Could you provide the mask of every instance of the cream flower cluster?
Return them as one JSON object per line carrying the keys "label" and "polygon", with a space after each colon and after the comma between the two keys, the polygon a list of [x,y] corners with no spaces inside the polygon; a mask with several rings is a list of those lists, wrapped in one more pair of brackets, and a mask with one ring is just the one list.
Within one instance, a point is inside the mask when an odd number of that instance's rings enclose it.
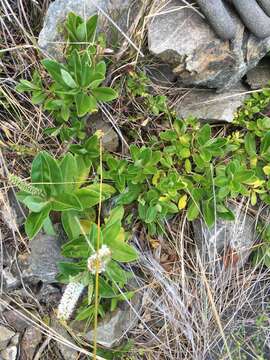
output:
{"label": "cream flower cluster", "polygon": [[79,283],[74,282],[70,282],[67,286],[62,297],[60,302],[58,306],[57,314],[57,318],[63,320],[67,320],[70,318],[74,311],[77,303],[83,291],[85,286]]}
{"label": "cream flower cluster", "polygon": [[111,255],[112,257],[111,251],[109,247],[105,245],[102,245],[102,247],[92,255],[88,258],[88,263],[87,261],[88,269],[92,274],[95,274],[96,272],[101,273],[105,271],[107,263],[111,260]]}

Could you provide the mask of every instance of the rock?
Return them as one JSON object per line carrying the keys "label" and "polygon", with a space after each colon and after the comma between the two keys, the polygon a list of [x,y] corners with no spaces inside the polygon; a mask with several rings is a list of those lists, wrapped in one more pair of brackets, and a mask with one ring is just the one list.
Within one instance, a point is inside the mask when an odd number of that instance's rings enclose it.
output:
{"label": "rock", "polygon": [[16,360],[17,356],[17,347],[13,345],[5,349],[6,350],[1,351],[0,355],[1,355],[3,360]]}
{"label": "rock", "polygon": [[[58,59],[62,59],[65,43],[63,27],[64,23],[69,12],[73,12],[81,16],[86,19],[97,12],[99,7],[119,26],[124,33],[127,33],[130,26],[137,12],[136,11],[140,6],[141,0],[135,2],[131,0],[97,0],[93,1],[85,0],[57,0],[50,4],[48,11],[46,15],[43,28],[39,35],[38,43],[40,48],[46,56],[50,55],[50,56]],[[119,41],[120,33],[105,16],[101,14],[99,18],[99,30],[107,34],[107,40],[109,45],[114,45]]]}
{"label": "rock", "polygon": [[15,333],[9,329],[2,325],[0,325],[0,350],[4,350],[7,347],[13,336],[15,336]]}
{"label": "rock", "polygon": [[232,122],[237,111],[243,104],[247,96],[245,87],[240,84],[235,88],[219,94],[212,90],[202,90],[197,89],[191,90],[184,96],[180,100],[176,105],[175,108],[177,115],[181,118],[188,118],[189,116],[193,116],[201,120],[211,122]]}
{"label": "rock", "polygon": [[147,74],[153,83],[159,86],[164,87],[170,87],[174,85],[177,80],[177,76],[173,73],[169,65],[165,64],[160,64],[152,66],[147,66],[145,69],[147,73]]}
{"label": "rock", "polygon": [[[236,84],[249,70],[256,66],[260,60],[270,49],[270,38],[263,39],[259,39],[247,32],[244,26],[238,17],[234,14],[232,14],[236,27],[236,37],[231,41],[224,41],[218,38],[206,21],[196,12],[189,7],[180,5],[184,5],[182,1],[174,0],[167,6],[162,8],[162,15],[155,16],[148,26],[148,44],[150,52],[159,58],[163,62],[171,65],[174,71],[178,76],[182,84],[186,86],[196,86],[227,90]],[[174,9],[176,11],[168,11]]]}
{"label": "rock", "polygon": [[104,120],[102,116],[102,114],[98,113],[94,115],[91,115],[88,119],[87,127],[89,132],[89,129],[92,134],[94,133],[98,130],[102,130],[104,134],[102,141],[105,150],[109,152],[116,152],[119,146],[119,138],[117,134],[112,127],[112,125]]}
{"label": "rock", "polygon": [[266,58],[258,64],[258,65],[247,73],[247,77],[246,80],[251,89],[260,89],[265,87],[269,84],[270,78],[270,58]]}
{"label": "rock", "polygon": [[235,205],[229,205],[230,209],[235,213],[235,221],[228,221],[220,219],[217,219],[216,223],[210,230],[202,220],[195,221],[193,225],[195,241],[204,259],[211,262],[215,261],[218,257],[223,256],[224,264],[226,268],[233,260],[233,267],[240,269],[246,262],[252,251],[254,243],[256,240],[255,225],[256,227],[256,220],[246,213],[245,209]]}
{"label": "rock", "polygon": [[52,285],[50,284],[42,284],[42,286],[37,296],[38,301],[43,304],[49,307],[53,308],[57,307],[58,304],[62,296],[60,288]]}
{"label": "rock", "polygon": [[23,277],[29,281],[41,281],[45,283],[52,283],[56,282],[56,275],[58,274],[58,270],[57,263],[60,261],[67,261],[61,254],[61,247],[65,241],[64,237],[60,234],[55,236],[50,236],[43,233],[39,233],[35,238],[31,240],[30,246],[31,250],[30,260],[30,264],[29,268],[23,271]]}
{"label": "rock", "polygon": [[[98,325],[97,332],[97,340],[99,344],[107,348],[112,348],[119,345],[123,339],[126,333],[132,329],[136,325],[138,321],[138,317],[134,311],[139,312],[141,307],[141,294],[136,293],[131,301],[133,309],[128,304],[123,302],[119,306],[115,311],[111,313],[107,313],[104,320],[100,321]],[[81,334],[88,342],[93,342],[94,338],[94,331],[90,330],[85,334]],[[83,331],[85,325],[81,322],[74,323],[74,328],[79,331]]]}
{"label": "rock", "polygon": [[36,351],[38,344],[41,342],[42,336],[41,332],[36,328],[33,326],[29,326],[26,330],[23,336],[21,343],[21,352],[20,356],[21,360],[32,360]]}
{"label": "rock", "polygon": [[29,326],[29,324],[25,318],[19,316],[14,310],[8,310],[3,313],[3,317],[4,317],[6,321],[12,328],[21,333],[22,332]]}
{"label": "rock", "polygon": [[[64,360],[76,360],[80,357],[78,357],[78,352],[70,347],[69,347],[65,345],[59,341],[58,340],[56,344],[59,349]],[[64,327],[62,327],[56,319],[53,319],[52,322],[51,327],[61,336],[67,340],[72,343],[74,343],[73,339],[72,338],[68,333]]]}
{"label": "rock", "polygon": [[21,286],[21,282],[19,278],[15,277],[12,273],[12,272],[7,269],[3,269],[2,273],[3,279],[3,287],[4,291],[10,291],[18,288]]}

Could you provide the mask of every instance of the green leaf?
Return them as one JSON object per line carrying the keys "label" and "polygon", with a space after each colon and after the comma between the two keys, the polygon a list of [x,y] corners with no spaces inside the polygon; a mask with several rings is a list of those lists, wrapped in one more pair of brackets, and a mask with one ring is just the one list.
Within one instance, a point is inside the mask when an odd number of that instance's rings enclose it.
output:
{"label": "green leaf", "polygon": [[210,200],[203,201],[202,204],[202,211],[204,220],[208,227],[210,228],[214,225],[215,221],[215,210],[213,202],[213,200],[209,199]]}
{"label": "green leaf", "polygon": [[30,195],[30,196],[25,197],[22,202],[30,209],[30,211],[37,213],[41,211],[42,209],[48,205],[49,201],[47,201],[44,199],[38,196],[34,196]]}
{"label": "green leaf", "polygon": [[95,310],[95,306],[93,305],[91,305],[89,306],[78,312],[78,313],[75,319],[77,321],[90,320],[94,316]]}
{"label": "green leaf", "polygon": [[31,239],[37,235],[37,234],[41,229],[51,210],[51,207],[52,206],[48,205],[42,209],[39,213],[35,213],[33,212],[28,215],[25,225],[25,229],[27,236]]}
{"label": "green leaf", "polygon": [[121,222],[124,216],[124,208],[122,206],[118,206],[111,210],[109,218],[105,221],[106,228],[112,226],[117,223],[121,224]]}
{"label": "green leaf", "polygon": [[31,100],[34,105],[36,105],[40,104],[44,102],[47,96],[47,94],[42,91],[34,91],[32,95],[32,96]]}
{"label": "green leaf", "polygon": [[82,205],[79,200],[78,197],[71,193],[62,193],[52,199],[52,209],[55,211],[60,211],[77,210],[81,210],[83,209]]}
{"label": "green leaf", "polygon": [[86,259],[90,256],[92,252],[87,241],[84,236],[79,236],[81,237],[77,237],[70,241],[64,244],[62,248],[62,255],[66,257],[67,258],[81,258]]}
{"label": "green leaf", "polygon": [[77,166],[77,162],[75,158],[71,153],[67,153],[62,159],[59,164],[63,177],[63,189],[66,193],[67,192],[71,191],[76,188],[77,184],[75,183],[76,181],[77,175],[79,171]]}
{"label": "green leaf", "polygon": [[97,110],[97,104],[96,100],[93,96],[89,96],[81,92],[76,95],[75,94],[75,99],[78,116],[82,117],[88,113],[91,113]]}
{"label": "green leaf", "polygon": [[49,216],[45,219],[45,220],[43,224],[43,228],[46,234],[51,236],[55,236],[56,234],[56,233],[53,226],[52,222]]}
{"label": "green leaf", "polygon": [[81,231],[81,229],[80,225],[76,219],[78,216],[77,212],[73,211],[66,211],[61,213],[61,221],[64,229],[67,235],[70,240],[76,239],[80,235]]}
{"label": "green leaf", "polygon": [[249,133],[246,134],[245,139],[245,148],[249,156],[253,157],[256,156],[256,143],[255,136],[254,134],[249,132]]}
{"label": "green leaf", "polygon": [[95,34],[96,32],[97,25],[98,19],[98,15],[93,15],[87,20],[86,27],[87,32],[86,37],[86,41],[88,42],[92,42]]}
{"label": "green leaf", "polygon": [[111,101],[117,98],[118,96],[117,92],[113,89],[105,87],[101,87],[92,90],[93,95],[98,101],[105,102]]}
{"label": "green leaf", "polygon": [[116,293],[111,286],[107,283],[106,283],[104,279],[100,277],[99,280],[99,294],[101,298],[112,298],[116,296]]}
{"label": "green leaf", "polygon": [[61,64],[56,61],[48,59],[46,59],[41,61],[43,65],[49,73],[54,80],[62,85],[66,85],[65,81],[63,79],[61,72],[62,69],[66,70],[65,69]]}
{"label": "green leaf", "polygon": [[74,89],[78,86],[77,85],[73,78],[68,71],[67,71],[63,69],[61,69],[61,72],[62,78],[67,86],[68,86],[73,89]]}
{"label": "green leaf", "polygon": [[59,166],[57,162],[48,152],[42,151],[37,155],[33,161],[31,171],[31,179],[34,186],[40,189],[49,196],[54,196],[58,194],[62,190],[63,186],[63,179],[61,171]]}
{"label": "green leaf", "polygon": [[200,212],[199,204],[191,199],[190,199],[187,212],[187,217],[188,221],[192,221],[196,219],[199,216]]}
{"label": "green leaf", "polygon": [[124,262],[124,263],[129,262],[135,261],[138,259],[138,255],[137,251],[133,247],[122,241],[112,240],[108,245],[112,251],[112,257],[115,261]]}
{"label": "green leaf", "polygon": [[[93,184],[78,190],[75,193],[82,205],[84,209],[89,208],[98,204],[99,203],[100,195],[100,185],[98,184]],[[109,198],[113,194],[114,194],[115,190],[113,187],[107,184],[102,184],[102,195],[101,197],[102,201]]]}
{"label": "green leaf", "polygon": [[36,90],[40,90],[40,87],[36,84],[27,80],[21,79],[19,83],[16,87],[16,91],[21,92],[19,93],[23,92]]}
{"label": "green leaf", "polygon": [[157,208],[156,206],[152,206],[147,209],[146,214],[145,221],[147,224],[150,223],[154,222],[158,213]]}
{"label": "green leaf", "polygon": [[270,132],[269,130],[263,138],[261,143],[260,150],[261,156],[263,156],[270,155]]}
{"label": "green leaf", "polygon": [[199,131],[198,133],[197,140],[199,144],[199,145],[203,146],[204,145],[210,140],[211,134],[211,128],[209,124],[205,124]]}

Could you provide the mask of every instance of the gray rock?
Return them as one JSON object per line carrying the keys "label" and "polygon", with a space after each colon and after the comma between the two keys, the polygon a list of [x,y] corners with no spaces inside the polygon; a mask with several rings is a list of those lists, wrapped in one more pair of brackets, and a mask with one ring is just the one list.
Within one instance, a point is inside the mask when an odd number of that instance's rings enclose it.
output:
{"label": "gray rock", "polygon": [[[100,321],[98,325],[97,332],[97,339],[99,344],[107,348],[112,348],[118,346],[121,342],[126,334],[138,323],[138,318],[137,314],[139,313],[141,306],[141,294],[136,293],[132,299],[131,302],[133,309],[127,303],[123,303],[112,313],[107,313],[104,320]],[[88,342],[93,342],[94,338],[94,331],[90,330],[85,334],[81,334]],[[83,331],[84,324],[80,323],[75,323],[75,329],[79,331]]]}
{"label": "gray rock", "polygon": [[60,288],[57,287],[50,284],[43,284],[37,296],[37,298],[40,303],[44,304],[49,307],[57,307],[58,304],[62,296]]}
{"label": "gray rock", "polygon": [[119,138],[117,134],[112,127],[112,125],[104,120],[101,114],[102,113],[96,113],[98,114],[91,115],[88,119],[87,127],[91,134],[95,133],[97,130],[101,130],[104,134],[103,138],[102,139],[102,143],[105,150],[111,152],[116,152],[119,146]]}
{"label": "gray rock", "polygon": [[60,235],[52,236],[40,233],[31,241],[30,245],[31,251],[30,260],[30,264],[29,268],[23,271],[23,276],[25,280],[32,281],[41,281],[45,283],[52,283],[56,282],[56,276],[58,273],[58,269],[57,265],[59,261],[65,261],[66,259],[61,254],[61,247],[65,241],[64,237]]}
{"label": "gray rock", "polygon": [[20,353],[21,360],[32,360],[36,351],[38,344],[41,342],[42,336],[41,332],[35,327],[33,326],[29,326],[26,330],[23,336],[21,343],[21,355]]}
{"label": "gray rock", "polygon": [[191,90],[184,96],[180,100],[175,107],[175,111],[180,118],[188,118],[189,116],[193,116],[201,120],[215,123],[220,122],[232,122],[237,111],[243,104],[247,96],[245,87],[240,84],[237,87],[223,93],[218,94],[212,90],[195,89]]}
{"label": "gray rock", "polygon": [[[193,85],[225,90],[230,88],[234,85],[251,69],[256,66],[259,61],[270,49],[270,38],[261,40],[247,32],[240,19],[233,14],[232,15],[236,24],[236,37],[231,41],[224,41],[218,38],[206,21],[193,10],[189,7],[179,5],[184,4],[177,0],[173,0],[166,8],[162,8],[162,15],[157,14],[148,26],[148,42],[150,52],[161,59],[165,63],[170,64],[184,86],[188,86]],[[173,9],[177,11],[167,11]]]}
{"label": "gray rock", "polygon": [[[59,349],[64,360],[77,360],[78,358],[78,352],[70,347],[67,346],[62,343],[63,342],[58,341],[56,344]],[[64,327],[62,327],[56,319],[53,319],[51,326],[58,334],[67,340],[72,343],[74,343],[73,339],[72,338]]]}
{"label": "gray rock", "polygon": [[246,80],[251,89],[259,89],[263,88],[269,84],[270,80],[270,60],[269,58],[265,58],[254,68],[247,73],[247,77]]}
{"label": "gray rock", "polygon": [[3,287],[4,291],[10,291],[18,288],[21,286],[21,282],[19,278],[14,276],[11,271],[10,271],[7,269],[3,269],[2,273],[3,279]]}
{"label": "gray rock", "polygon": [[[123,0],[97,0],[93,1],[87,0],[57,0],[50,4],[44,23],[43,29],[40,33],[38,42],[39,46],[45,55],[49,55],[54,58],[61,59],[63,55],[64,45],[63,25],[69,12],[73,12],[85,18],[89,17],[98,11],[98,7],[102,9],[121,29],[126,34],[136,13],[135,9],[139,8],[141,1]],[[99,24],[99,29],[108,35],[107,39],[110,45],[116,44],[120,37],[120,33],[104,15],[100,15]]]}
{"label": "gray rock", "polygon": [[[22,332],[29,326],[29,324],[26,319],[20,316],[13,310],[8,310],[3,313],[3,316],[7,323],[13,328],[17,331],[21,333]],[[27,314],[26,315],[27,317]]]}
{"label": "gray rock", "polygon": [[147,66],[145,69],[147,73],[147,74],[153,83],[161,87],[172,87],[177,80],[177,77],[172,71],[170,67],[166,64],[159,64],[157,65],[151,66]]}
{"label": "gray rock", "polygon": [[4,326],[0,325],[0,350],[4,350],[8,345],[13,337],[14,335],[15,337],[15,332],[12,331]]}
{"label": "gray rock", "polygon": [[17,347],[13,345],[5,349],[6,350],[1,351],[0,355],[2,356],[3,360],[16,360],[17,356]]}
{"label": "gray rock", "polygon": [[235,213],[235,221],[226,221],[221,219],[217,219],[215,226],[209,229],[203,220],[195,221],[193,225],[195,241],[203,257],[207,261],[214,262],[221,256],[227,252],[235,254],[236,263],[233,262],[233,266],[239,270],[246,262],[252,251],[253,246],[256,240],[256,231],[255,233],[256,220],[246,213],[245,209],[235,205],[229,205],[230,209]]}

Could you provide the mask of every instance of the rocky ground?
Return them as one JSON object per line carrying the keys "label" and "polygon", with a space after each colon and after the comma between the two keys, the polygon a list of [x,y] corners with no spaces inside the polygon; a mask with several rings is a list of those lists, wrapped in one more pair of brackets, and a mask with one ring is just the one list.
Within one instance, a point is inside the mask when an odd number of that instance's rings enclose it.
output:
{"label": "rocky ground", "polygon": [[[232,122],[237,111],[251,93],[258,92],[270,81],[270,39],[260,40],[247,33],[239,20],[236,39],[232,42],[219,40],[200,15],[184,2],[170,1],[95,0],[95,4],[84,0],[28,1],[24,2],[0,0],[0,33],[3,40],[0,45],[0,90],[4,95],[0,100],[0,178],[2,182],[0,205],[1,214],[0,243],[1,292],[0,305],[0,360],[77,359],[90,358],[93,332],[90,328],[86,333],[76,324],[68,328],[56,320],[56,310],[65,287],[57,281],[57,263],[62,260],[61,246],[66,240],[60,228],[55,237],[40,233],[30,243],[25,234],[23,225],[27,210],[17,202],[13,188],[5,181],[6,169],[28,177],[31,158],[41,149],[64,150],[57,139],[44,139],[43,130],[52,121],[25,97],[19,97],[13,87],[23,75],[29,77],[33,68],[40,69],[40,58],[44,55],[62,59],[64,45],[59,26],[70,10],[87,17],[98,10],[101,14],[99,28],[108,34],[108,53],[115,59],[109,73],[109,78],[128,67],[141,69],[150,76],[153,93],[168,95],[171,106],[181,119],[192,116],[223,129]],[[141,258],[134,268],[136,286],[140,289],[129,303],[125,303],[98,324],[98,342],[106,351],[100,353],[100,359],[270,359],[269,330],[269,269],[253,266],[249,256],[259,239],[255,231],[259,214],[269,223],[269,209],[260,207],[255,214],[244,201],[230,204],[237,214],[235,222],[217,221],[215,228],[209,230],[200,219],[191,226],[187,224],[184,216],[176,216],[167,223],[168,236],[151,239],[150,246],[145,247],[146,237],[144,230],[137,231],[133,241],[141,252]],[[89,134],[101,129],[105,132],[104,147],[108,152],[125,154],[131,132],[137,134],[137,141],[144,142],[151,134],[164,130],[168,125],[142,114],[137,123],[128,120],[123,105],[107,112],[95,115],[89,125]],[[228,267],[220,264],[225,262],[223,256],[216,257],[216,248],[220,254],[231,248],[238,250],[242,257],[236,260],[233,254],[225,254]],[[266,118],[269,110],[263,111]]]}

